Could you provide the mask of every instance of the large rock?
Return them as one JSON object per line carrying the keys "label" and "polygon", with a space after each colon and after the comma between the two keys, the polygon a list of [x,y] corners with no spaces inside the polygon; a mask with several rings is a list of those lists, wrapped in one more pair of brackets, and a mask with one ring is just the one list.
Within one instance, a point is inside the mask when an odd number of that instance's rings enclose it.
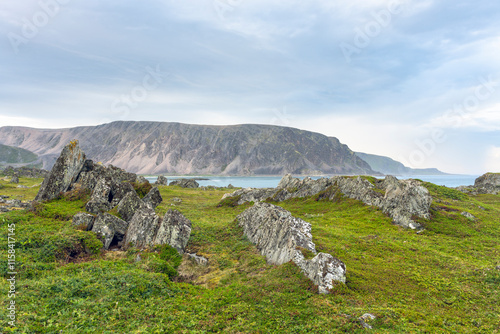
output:
{"label": "large rock", "polygon": [[199,186],[199,184],[193,179],[181,179],[179,180],[171,181],[170,186],[178,186],[184,188],[198,188]]}
{"label": "large rock", "polygon": [[160,175],[155,183],[155,185],[160,186],[167,186],[168,184],[168,180],[165,176],[161,175]]}
{"label": "large rock", "polygon": [[125,244],[126,247],[133,246],[131,247],[143,248],[152,245],[158,230],[160,226],[160,217],[158,217],[153,209],[149,207],[145,207],[140,209],[136,211],[130,222],[129,228],[126,235]]}
{"label": "large rock", "polygon": [[335,281],[345,283],[346,277],[346,268],[343,262],[328,254],[320,253],[311,259],[306,259],[303,254],[302,249],[316,254],[315,246],[312,240],[311,225],[301,219],[292,216],[291,213],[275,205],[261,202],[246,210],[237,217],[239,224],[244,229],[244,233],[251,242],[255,244],[262,255],[266,256],[267,262],[272,264],[279,265],[291,261],[297,264],[304,274],[318,286],[320,293],[328,293]]}
{"label": "large rock", "polygon": [[142,199],[144,203],[148,205],[154,209],[163,201],[163,199],[157,187],[153,187],[146,196]]}
{"label": "large rock", "polygon": [[11,178],[10,183],[16,184],[19,184],[19,177],[16,175],[15,175]]}
{"label": "large rock", "polygon": [[137,210],[148,207],[139,197],[135,191],[133,192],[128,192],[125,196],[120,202],[117,207],[117,212],[125,221],[130,222],[135,214]]}
{"label": "large rock", "polygon": [[81,229],[85,231],[87,231],[92,230],[95,219],[96,218],[92,215],[87,213],[81,212],[80,212],[73,216],[72,223],[73,226]]}
{"label": "large rock", "polygon": [[164,217],[162,222],[157,232],[157,234],[154,240],[154,244],[167,244],[173,247],[181,254],[185,253],[185,248],[187,244],[190,237],[192,224],[190,220],[184,217],[179,211],[175,210],[168,210]]}
{"label": "large rock", "polygon": [[493,194],[495,195],[500,193],[500,173],[486,173],[475,180],[475,182],[474,187],[477,188],[479,194]]}
{"label": "large rock", "polygon": [[126,195],[130,193],[135,193],[135,190],[131,183],[127,182],[123,182],[119,183],[116,183],[112,185],[111,190],[109,197],[110,200],[111,198],[111,207],[113,207],[117,206]]}
{"label": "large rock", "polygon": [[129,224],[125,221],[107,213],[103,213],[98,216],[93,224],[92,231],[96,233],[98,238],[102,241],[105,249],[109,249],[110,245],[113,243],[117,243],[121,242],[124,238],[128,228]]}
{"label": "large rock", "polygon": [[85,155],[81,149],[80,149],[78,141],[72,141],[63,149],[61,154],[51,171],[50,175],[45,178],[35,199],[37,201],[44,201],[51,200],[57,197],[60,193],[68,191],[73,183],[75,182],[79,175],[85,162]]}

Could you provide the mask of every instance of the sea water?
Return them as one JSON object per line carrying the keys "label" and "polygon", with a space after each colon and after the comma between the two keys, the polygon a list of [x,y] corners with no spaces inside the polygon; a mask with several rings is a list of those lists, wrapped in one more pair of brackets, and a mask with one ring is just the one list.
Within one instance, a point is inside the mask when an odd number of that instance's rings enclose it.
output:
{"label": "sea water", "polygon": [[[167,176],[169,182],[178,179],[186,178],[187,179],[196,179],[200,186],[207,186],[226,187],[231,184],[235,187],[248,188],[275,188],[279,183],[282,177],[268,176],[251,176],[247,177],[231,176]],[[410,176],[397,176],[398,179],[417,179],[430,182],[439,185],[450,187],[457,187],[463,185],[473,185],[475,180],[479,175],[414,175]],[[152,184],[157,180],[157,176],[150,176],[146,177]],[[312,179],[319,179],[319,176],[312,177]],[[299,179],[304,179],[302,175]]]}

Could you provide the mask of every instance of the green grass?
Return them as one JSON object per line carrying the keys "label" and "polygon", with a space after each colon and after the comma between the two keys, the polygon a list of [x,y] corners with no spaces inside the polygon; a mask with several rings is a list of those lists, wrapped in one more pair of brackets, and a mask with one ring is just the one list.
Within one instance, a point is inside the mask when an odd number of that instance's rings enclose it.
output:
{"label": "green grass", "polygon": [[[442,187],[426,184],[434,198],[431,221],[421,220],[426,230],[418,234],[391,224],[391,220],[378,209],[366,206],[358,201],[339,196],[333,202],[316,198],[295,199],[277,204],[312,224],[312,235],[318,252],[327,252],[342,259],[347,267],[347,283],[336,285],[331,295],[319,295],[316,288],[292,262],[281,266],[270,266],[243,234],[234,217],[251,205],[217,207],[225,190],[184,189],[177,187],[159,187],[164,201],[156,210],[161,216],[169,209],[177,209],[193,222],[188,251],[209,258],[209,268],[190,267],[189,273],[175,250],[165,246],[143,251],[132,248],[125,252],[101,252],[99,242],[91,232],[82,232],[71,227],[71,215],[84,209],[85,198],[66,197],[44,204],[33,212],[15,212],[0,216],[0,248],[6,250],[7,224],[16,223],[18,262],[18,328],[3,327],[3,333],[113,333],[365,333],[358,319],[363,313],[372,313],[378,318],[370,322],[374,333],[499,333],[500,323],[500,271],[494,269],[500,262],[500,196],[486,195],[470,197]],[[32,189],[19,190],[8,185],[0,193],[33,198]],[[460,215],[465,210],[478,218],[472,221]],[[0,290],[7,291],[7,281],[1,279]],[[1,264],[6,262],[6,251],[2,251]],[[174,197],[182,198],[181,204],[171,202]],[[7,294],[0,294],[4,306]],[[4,266],[1,275],[7,275]]]}

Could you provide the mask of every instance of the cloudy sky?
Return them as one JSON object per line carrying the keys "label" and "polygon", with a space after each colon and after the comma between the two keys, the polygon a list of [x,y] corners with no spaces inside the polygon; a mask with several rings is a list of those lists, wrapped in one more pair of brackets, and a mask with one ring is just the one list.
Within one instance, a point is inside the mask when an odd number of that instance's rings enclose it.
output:
{"label": "cloudy sky", "polygon": [[52,128],[100,124],[118,120],[170,121],[201,124],[229,124],[252,123],[290,126],[334,136],[357,151],[389,156],[413,167],[437,167],[447,172],[475,174],[500,170],[500,2],[488,0],[350,0],[185,0],[108,1],[42,0],[4,0],[0,6],[0,124]]}

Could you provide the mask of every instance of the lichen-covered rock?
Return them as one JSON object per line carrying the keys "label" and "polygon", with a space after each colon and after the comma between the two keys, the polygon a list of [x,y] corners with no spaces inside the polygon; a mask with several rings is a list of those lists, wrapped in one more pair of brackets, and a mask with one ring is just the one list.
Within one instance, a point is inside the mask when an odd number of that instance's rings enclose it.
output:
{"label": "lichen-covered rock", "polygon": [[87,213],[81,212],[80,212],[73,216],[72,225],[85,231],[87,231],[92,230],[95,219],[96,218],[92,215]]}
{"label": "lichen-covered rock", "polygon": [[78,141],[71,141],[63,150],[52,169],[49,176],[45,178],[39,191],[35,199],[37,201],[44,201],[51,200],[57,197],[60,193],[68,191],[73,183],[75,182],[79,175],[85,162],[85,155],[81,149],[80,149]]}
{"label": "lichen-covered rock", "polygon": [[197,180],[191,179],[181,179],[179,180],[171,181],[170,186],[178,186],[184,188],[198,188],[199,186],[198,182],[195,181]]}
{"label": "lichen-covered rock", "polygon": [[153,209],[149,207],[144,207],[137,210],[131,220],[129,226],[126,236],[125,241],[125,246],[128,247],[130,246],[140,248],[144,248],[148,246],[152,245],[158,230],[160,226],[160,217],[158,217]]}
{"label": "lichen-covered rock", "polygon": [[333,287],[333,282],[340,282],[345,283],[346,279],[346,268],[343,262],[329,254],[324,253],[320,253],[310,260],[305,259],[301,253],[297,252],[294,261],[307,277],[313,281],[318,287],[319,294],[327,294]]}
{"label": "lichen-covered rock", "polygon": [[97,216],[93,225],[92,230],[103,243],[104,248],[108,250],[112,243],[118,243],[123,240],[128,228],[129,224],[125,221],[107,213],[104,213]]}
{"label": "lichen-covered rock", "polygon": [[200,256],[195,253],[187,253],[186,255],[197,264],[201,266],[207,266],[208,264],[208,259],[202,256]]}
{"label": "lichen-covered rock", "polygon": [[11,178],[10,183],[16,184],[19,184],[19,177],[16,175],[15,175]]}
{"label": "lichen-covered rock", "polygon": [[152,207],[153,209],[157,207],[163,200],[163,199],[157,187],[153,187],[146,196],[142,199],[144,203]]}
{"label": "lichen-covered rock", "polygon": [[116,183],[112,185],[108,200],[109,199],[111,199],[111,206],[112,208],[118,205],[121,201],[128,193],[132,193],[136,191],[135,190],[131,183],[127,182],[123,182],[119,183]]}
{"label": "lichen-covered rock", "polygon": [[486,173],[475,180],[474,186],[478,191],[479,194],[500,194],[500,173]]}
{"label": "lichen-covered rock", "polygon": [[126,194],[124,198],[120,201],[117,207],[117,212],[125,221],[130,222],[135,214],[137,210],[148,207],[139,197],[135,191],[134,192],[130,192]]}
{"label": "lichen-covered rock", "polygon": [[311,229],[311,225],[299,218],[293,217],[290,212],[280,207],[266,203],[258,203],[240,214],[237,218],[241,227],[243,227],[245,234],[252,243],[256,244],[261,254],[265,255],[268,263],[279,265],[291,261],[294,257],[298,246],[316,253],[315,246],[312,240]]}
{"label": "lichen-covered rock", "polygon": [[154,240],[154,244],[167,244],[171,246],[177,250],[181,254],[183,254],[186,246],[190,237],[192,224],[190,220],[184,217],[179,211],[175,210],[169,210],[165,215],[157,232],[157,234]]}
{"label": "lichen-covered rock", "polygon": [[246,210],[237,217],[239,224],[244,229],[244,233],[251,242],[255,244],[262,255],[266,256],[268,263],[279,265],[291,261],[297,264],[304,274],[317,285],[320,293],[328,293],[335,281],[345,283],[346,268],[343,262],[335,258],[331,254],[320,253],[311,259],[306,259],[302,253],[302,249],[309,251],[316,255],[315,245],[312,241],[311,225],[301,219],[292,216],[291,213],[275,205],[261,202]]}
{"label": "lichen-covered rock", "polygon": [[160,186],[167,186],[168,184],[168,180],[165,176],[161,175],[160,175],[155,183],[155,185]]}

